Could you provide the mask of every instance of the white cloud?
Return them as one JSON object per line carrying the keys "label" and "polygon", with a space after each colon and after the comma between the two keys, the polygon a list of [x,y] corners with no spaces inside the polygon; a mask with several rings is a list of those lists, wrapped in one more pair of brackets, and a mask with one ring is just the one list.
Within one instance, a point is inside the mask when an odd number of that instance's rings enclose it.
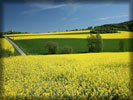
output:
{"label": "white cloud", "polygon": [[54,4],[32,4],[31,7],[36,7],[44,10],[48,9],[57,8],[63,7],[65,4],[56,5]]}
{"label": "white cloud", "polygon": [[118,16],[106,17],[100,18],[97,20],[106,20],[119,18],[126,17],[130,16],[128,15],[120,15]]}
{"label": "white cloud", "polygon": [[59,5],[55,4],[57,5],[53,4],[48,4],[50,3],[46,4],[47,3],[43,4],[37,4],[31,3],[33,4],[28,4],[29,8],[30,7],[32,8],[28,10],[22,12],[21,14],[31,14],[41,11],[45,10],[50,9],[60,8],[65,6],[65,4],[57,4]]}
{"label": "white cloud", "polygon": [[80,18],[71,18],[71,16],[75,14],[78,10],[79,9],[81,9],[79,8],[83,6],[83,5],[76,3],[75,4],[71,3],[66,5],[71,9],[67,11],[66,16],[61,19],[64,20],[68,20],[69,19],[74,20],[78,20]]}

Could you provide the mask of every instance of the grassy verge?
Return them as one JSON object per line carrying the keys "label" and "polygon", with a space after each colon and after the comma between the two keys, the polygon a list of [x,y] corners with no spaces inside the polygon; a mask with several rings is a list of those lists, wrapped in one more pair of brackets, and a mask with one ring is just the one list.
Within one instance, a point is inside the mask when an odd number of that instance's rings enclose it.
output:
{"label": "grassy verge", "polygon": [[14,50],[15,48],[14,55],[15,56],[20,56],[21,55],[15,47]]}

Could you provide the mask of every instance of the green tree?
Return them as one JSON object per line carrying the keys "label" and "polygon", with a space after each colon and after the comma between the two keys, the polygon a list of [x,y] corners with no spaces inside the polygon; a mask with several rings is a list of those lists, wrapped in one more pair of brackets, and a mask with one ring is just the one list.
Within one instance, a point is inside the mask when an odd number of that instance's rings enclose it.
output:
{"label": "green tree", "polygon": [[56,54],[58,47],[58,43],[50,41],[49,40],[46,44],[46,48],[47,48],[49,53],[52,54]]}
{"label": "green tree", "polygon": [[99,35],[101,34],[97,34],[96,36],[92,34],[87,38],[88,44],[87,43],[88,48],[88,52],[98,52],[102,51],[103,47],[103,41],[101,36]]}
{"label": "green tree", "polygon": [[73,52],[73,48],[69,46],[65,46],[61,49],[61,53],[66,54],[71,54]]}
{"label": "green tree", "polygon": [[96,51],[99,52],[103,50],[103,41],[101,36],[99,35],[101,34],[97,34],[96,37]]}
{"label": "green tree", "polygon": [[90,30],[93,29],[92,26],[87,28]]}
{"label": "green tree", "polygon": [[88,44],[87,43],[88,48],[88,52],[95,52],[96,45],[95,41],[96,43],[96,38],[93,34],[89,34],[91,35],[87,38]]}

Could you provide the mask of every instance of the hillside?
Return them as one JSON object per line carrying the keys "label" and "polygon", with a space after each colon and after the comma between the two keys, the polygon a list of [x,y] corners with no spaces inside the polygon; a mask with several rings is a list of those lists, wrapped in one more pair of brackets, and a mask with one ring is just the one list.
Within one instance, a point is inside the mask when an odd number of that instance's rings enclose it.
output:
{"label": "hillside", "polygon": [[105,26],[103,27],[108,28],[106,27],[115,28],[120,31],[133,31],[133,21],[127,21],[125,22],[112,24],[106,24],[101,26]]}
{"label": "hillside", "polygon": [[91,33],[97,33],[95,32],[104,33],[115,33],[119,31],[133,31],[133,21],[126,21],[126,22],[111,24],[107,24],[99,26],[95,26],[94,29],[91,30]]}

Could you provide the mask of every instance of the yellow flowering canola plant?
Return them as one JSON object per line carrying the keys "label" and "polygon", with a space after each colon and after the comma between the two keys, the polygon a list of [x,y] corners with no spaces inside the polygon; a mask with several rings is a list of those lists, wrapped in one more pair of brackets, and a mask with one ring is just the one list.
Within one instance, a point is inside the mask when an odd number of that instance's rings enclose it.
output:
{"label": "yellow flowering canola plant", "polygon": [[[21,34],[7,35],[5,36],[9,36],[9,37],[14,40],[27,39],[38,39],[53,38],[76,38],[85,39],[91,34],[87,33],[89,34],[78,34],[77,35],[75,31],[75,34],[67,34],[65,33],[69,33],[71,32],[61,33],[55,32],[57,33],[42,33],[28,34]],[[100,35],[103,37],[101,38],[106,39],[124,39],[133,38],[133,32],[123,31],[119,31],[119,33],[110,33],[104,34],[106,33]],[[78,32],[77,33],[85,33],[80,31]],[[65,35],[62,35],[63,34]]]}
{"label": "yellow flowering canola plant", "polygon": [[0,51],[0,55],[4,56],[8,56],[9,53],[12,54],[10,53],[14,54],[14,50],[15,51],[13,46],[12,43],[11,45],[9,41],[4,38],[0,38],[0,50],[3,50],[1,51]]}
{"label": "yellow flowering canola plant", "polygon": [[23,33],[19,34],[9,34],[4,36],[17,36],[26,35],[24,36],[31,35],[31,36],[38,35],[50,35],[59,34],[63,34],[76,33],[83,33],[90,32],[90,30],[83,30],[81,31],[73,31],[61,32],[57,32],[43,33],[29,33],[23,34],[25,33],[21,34]]}
{"label": "yellow flowering canola plant", "polygon": [[130,70],[131,64],[130,57],[133,53],[126,52],[124,53],[118,52],[120,53],[96,53],[78,54],[50,55],[24,56],[20,56],[4,58],[0,58],[3,60],[3,71],[2,75],[3,79],[0,79],[0,80],[3,84],[3,89],[1,89],[2,93],[3,93],[1,96],[1,100],[38,100],[40,97],[40,100],[56,100],[54,99],[63,100],[110,100],[115,99],[119,100],[126,99],[133,100],[132,97],[132,92],[129,90],[131,89],[130,84],[131,84],[130,79]]}

